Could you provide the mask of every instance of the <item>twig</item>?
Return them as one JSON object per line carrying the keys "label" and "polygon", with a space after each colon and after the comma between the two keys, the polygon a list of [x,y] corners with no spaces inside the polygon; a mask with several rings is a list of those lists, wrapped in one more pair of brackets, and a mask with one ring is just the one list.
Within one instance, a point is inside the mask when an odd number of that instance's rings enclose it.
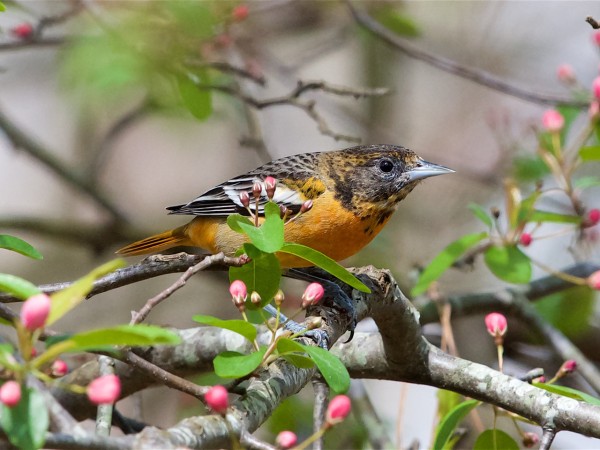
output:
{"label": "twig", "polygon": [[130,325],[141,323],[146,318],[153,308],[169,297],[175,292],[186,284],[187,280],[197,273],[205,269],[218,263],[222,263],[225,259],[224,253],[219,253],[219,254],[207,256],[202,261],[187,269],[183,275],[174,283],[166,289],[148,300],[139,312],[132,312],[132,318],[130,322]]}
{"label": "twig", "polygon": [[196,68],[211,68],[225,73],[229,73],[252,81],[261,86],[266,86],[266,81],[263,75],[258,76],[249,71],[225,61],[215,61],[209,62],[191,59],[184,63],[186,66]]}
{"label": "twig", "polygon": [[517,377],[522,381],[528,382],[530,383],[534,380],[544,375],[544,369],[542,368],[536,368],[529,371],[525,374],[523,376]]}
{"label": "twig", "polygon": [[[100,404],[97,409],[96,426],[95,430],[97,435],[103,437],[108,437],[110,434],[112,422],[113,404]],[[102,355],[98,357],[100,376],[113,375],[114,373],[114,366],[115,364],[113,359],[107,356]]]}
{"label": "twig", "polygon": [[[329,401],[328,399],[330,390],[328,385],[324,381],[321,375],[318,374],[313,378],[312,383],[314,394],[313,423],[313,433],[317,433],[322,428],[325,421],[325,416]],[[313,442],[312,447],[313,450],[323,450],[323,437],[321,436]]]}
{"label": "twig", "polygon": [[191,395],[202,400],[207,391],[206,387],[198,385],[185,379],[171,373],[140,357],[132,351],[127,351],[124,356],[124,361],[131,365],[140,371],[166,386]]}
{"label": "twig", "polygon": [[600,23],[591,16],[587,16],[585,20],[585,21],[591,25],[593,29],[600,29]]}
{"label": "twig", "polygon": [[371,33],[394,48],[410,57],[424,62],[439,69],[512,96],[538,104],[551,105],[561,105],[585,108],[589,106],[589,101],[574,100],[568,97],[552,94],[536,92],[530,87],[524,88],[511,84],[483,70],[465,66],[454,61],[425,51],[420,49],[401,38],[378,22],[366,12],[355,7],[351,1],[346,1],[352,15],[358,24]]}
{"label": "twig", "polygon": [[556,435],[556,429],[553,428],[548,426],[544,426],[543,428],[542,437],[539,449],[542,450],[549,450]]}
{"label": "twig", "polygon": [[[94,286],[87,297],[90,298],[98,294],[140,281],[171,273],[183,272],[204,259],[207,255],[193,255],[185,253],[179,253],[172,255],[155,255],[148,257],[139,263],[120,269],[95,281]],[[245,262],[244,258],[228,257],[220,254],[210,256],[211,263],[204,269],[220,269],[233,266],[242,266]],[[42,292],[51,293],[65,289],[73,284],[73,282],[65,282],[37,286]],[[0,303],[16,302],[20,300],[8,294],[0,294]]]}
{"label": "twig", "polygon": [[34,39],[26,40],[22,40],[7,42],[0,43],[0,51],[6,51],[36,48],[49,48],[61,45],[66,42],[64,38],[56,37],[50,37],[52,38]]}
{"label": "twig", "polygon": [[115,222],[119,222],[126,223],[127,221],[125,217],[114,204],[97,189],[90,184],[87,179],[83,177],[73,169],[68,167],[56,158],[51,151],[41,145],[13,123],[1,110],[0,113],[0,127],[15,147],[21,149],[46,166],[62,179],[72,186],[78,191],[86,193],[93,201],[104,209],[109,212]]}
{"label": "twig", "polygon": [[245,448],[256,450],[277,450],[277,447],[274,446],[253,436],[251,433],[244,429],[242,429],[240,436],[240,444]]}

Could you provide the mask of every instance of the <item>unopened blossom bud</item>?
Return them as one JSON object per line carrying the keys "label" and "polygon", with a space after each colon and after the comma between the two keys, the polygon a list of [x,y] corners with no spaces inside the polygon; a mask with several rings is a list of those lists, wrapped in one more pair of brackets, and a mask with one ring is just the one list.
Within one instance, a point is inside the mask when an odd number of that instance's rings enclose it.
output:
{"label": "unopened blossom bud", "polygon": [[599,46],[600,46],[600,31],[594,31],[592,35],[592,39],[595,44]]}
{"label": "unopened blossom bud", "polygon": [[247,5],[242,4],[234,7],[232,11],[232,17],[234,21],[239,22],[243,21],[244,20],[248,17],[249,13],[249,9]]}
{"label": "unopened blossom bud", "polygon": [[525,247],[529,246],[533,240],[531,234],[529,233],[522,233],[519,239],[520,244]]}
{"label": "unopened blossom bud", "polygon": [[269,200],[272,200],[274,196],[276,188],[276,179],[270,176],[267,176],[264,181],[265,189],[267,196]]}
{"label": "unopened blossom bud", "polygon": [[587,215],[584,225],[588,227],[594,226],[600,223],[600,209],[595,209],[590,210]]}
{"label": "unopened blossom bud", "polygon": [[325,421],[329,425],[334,425],[343,421],[349,414],[351,410],[351,401],[349,397],[345,395],[338,395],[332,399],[327,408]]}
{"label": "unopened blossom bud", "polygon": [[596,99],[600,99],[600,77],[597,77],[593,80],[592,85],[592,92],[594,96]]}
{"label": "unopened blossom bud", "polygon": [[33,296],[26,300],[23,305],[20,314],[20,318],[23,325],[26,329],[32,331],[43,327],[45,324],[51,309],[51,300],[49,296],[42,293]]}
{"label": "unopened blossom bud", "polygon": [[244,282],[240,280],[234,280],[230,285],[229,290],[232,297],[232,300],[235,306],[242,312],[244,311],[245,307],[245,302],[247,298],[247,290],[246,286]]}
{"label": "unopened blossom bud", "polygon": [[541,383],[545,383],[547,381],[545,376],[543,375],[533,380],[534,382]]}
{"label": "unopened blossom bud", "polygon": [[20,39],[26,40],[32,37],[34,32],[33,26],[29,23],[25,22],[15,26],[10,31],[12,35]]}
{"label": "unopened blossom bud", "polygon": [[499,219],[499,218],[501,214],[500,209],[496,207],[492,207],[490,210],[490,211],[492,215],[495,219]]}
{"label": "unopened blossom bud", "polygon": [[321,327],[323,322],[321,317],[311,317],[307,320],[306,324],[306,328],[309,330],[316,329]]}
{"label": "unopened blossom bud", "polygon": [[97,378],[90,383],[87,388],[87,395],[90,401],[96,405],[105,404],[111,404],[117,401],[121,392],[121,382],[117,375],[111,374],[112,375],[107,375]]}
{"label": "unopened blossom bud", "polygon": [[496,345],[500,345],[502,343],[503,337],[507,330],[507,321],[505,316],[499,313],[494,312],[489,314],[485,316],[485,323],[487,330],[490,335],[494,337]]}
{"label": "unopened blossom bud", "polygon": [[324,294],[324,288],[320,283],[314,282],[309,284],[305,290],[302,296],[302,308],[306,308],[310,306],[315,305],[320,301]]}
{"label": "unopened blossom bud", "polygon": [[215,385],[209,389],[206,393],[204,397],[207,405],[214,411],[219,414],[224,415],[227,410],[229,402],[228,397],[228,393],[225,387],[221,385]]}
{"label": "unopened blossom bud", "polygon": [[600,117],[600,102],[597,100],[593,100],[590,104],[588,111],[588,116],[590,120],[595,121],[599,119]]}
{"label": "unopened blossom bud", "polygon": [[51,375],[56,378],[61,377],[67,374],[68,372],[68,367],[65,361],[60,359],[56,359],[53,363],[51,367]]}
{"label": "unopened blossom bud", "polygon": [[542,124],[545,130],[551,132],[559,132],[564,126],[565,122],[564,118],[560,112],[554,109],[550,109],[545,111],[542,117]]}
{"label": "unopened blossom bud", "polygon": [[239,198],[241,203],[243,207],[248,208],[250,204],[250,197],[248,193],[249,192],[244,191],[240,193]]}
{"label": "unopened blossom bud", "polygon": [[251,294],[250,299],[253,304],[256,305],[260,304],[261,300],[262,300],[261,297],[258,292],[254,291]]}
{"label": "unopened blossom bud", "polygon": [[5,382],[0,388],[0,402],[10,408],[14,407],[20,402],[22,394],[21,391],[21,385],[17,382],[13,380]]}
{"label": "unopened blossom bud", "polygon": [[291,431],[286,430],[279,433],[276,438],[276,443],[277,447],[284,450],[289,449],[295,446],[297,442],[297,438],[296,434]]}
{"label": "unopened blossom bud", "polygon": [[281,204],[279,205],[280,211],[280,217],[283,219],[285,219],[286,215],[289,213],[289,209],[285,206]]}
{"label": "unopened blossom bud", "polygon": [[526,448],[530,448],[538,444],[539,440],[539,436],[536,434],[532,432],[524,432],[523,436],[522,437],[522,442],[523,444]]}
{"label": "unopened blossom bud", "polygon": [[256,199],[260,198],[262,191],[262,186],[260,182],[254,182],[252,190],[254,198]]}
{"label": "unopened blossom bud", "polygon": [[587,283],[590,288],[596,290],[600,290],[600,270],[598,270],[590,275],[587,279]]}
{"label": "unopened blossom bud", "polygon": [[568,64],[560,64],[557,69],[557,77],[559,81],[563,83],[568,85],[572,84],[576,81],[576,77],[575,72],[572,66]]}
{"label": "unopened blossom bud", "polygon": [[280,307],[282,304],[285,298],[284,292],[280,289],[279,289],[275,295],[274,297],[274,301],[277,307]]}
{"label": "unopened blossom bud", "polygon": [[559,370],[561,372],[566,375],[572,373],[577,369],[577,365],[576,361],[571,359],[564,362]]}
{"label": "unopened blossom bud", "polygon": [[313,206],[313,204],[312,200],[306,200],[302,205],[300,209],[300,213],[302,214],[307,212],[311,210]]}

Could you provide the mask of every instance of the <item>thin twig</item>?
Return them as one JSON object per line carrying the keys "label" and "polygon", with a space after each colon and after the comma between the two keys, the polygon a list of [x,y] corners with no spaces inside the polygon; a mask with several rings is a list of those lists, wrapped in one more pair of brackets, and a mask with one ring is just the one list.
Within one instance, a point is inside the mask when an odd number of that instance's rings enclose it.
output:
{"label": "thin twig", "polygon": [[[328,385],[324,381],[321,375],[318,374],[313,378],[312,383],[314,394],[313,423],[313,433],[315,433],[322,428],[325,421],[325,416],[329,401],[328,399],[330,390]],[[312,447],[313,450],[323,450],[323,437],[321,436],[313,442]]]}
{"label": "thin twig", "polygon": [[276,450],[278,448],[266,442],[261,440],[254,436],[246,429],[242,429],[240,435],[240,444],[244,447],[242,448],[247,448],[255,450]]}
{"label": "thin twig", "polygon": [[[97,409],[96,426],[95,430],[97,435],[103,437],[107,437],[110,435],[113,411],[113,404],[100,404]],[[107,356],[102,355],[98,357],[99,363],[99,368],[100,376],[114,375],[114,366],[115,364],[113,359]]]}
{"label": "thin twig", "polygon": [[585,21],[591,25],[593,29],[600,29],[600,23],[591,16],[587,16],[585,20]]}
{"label": "thin twig", "polygon": [[542,438],[540,444],[539,450],[549,450],[556,435],[556,429],[549,427],[545,426],[543,427]]}
{"label": "thin twig", "polygon": [[535,92],[531,87],[523,88],[505,81],[485,71],[462,65],[452,60],[422,50],[401,38],[378,22],[366,12],[355,7],[352,2],[346,1],[348,6],[356,22],[368,31],[397,50],[412,58],[422,61],[441,70],[515,97],[538,104],[551,105],[561,105],[585,108],[589,106],[589,101],[575,100],[569,97],[554,94]]}

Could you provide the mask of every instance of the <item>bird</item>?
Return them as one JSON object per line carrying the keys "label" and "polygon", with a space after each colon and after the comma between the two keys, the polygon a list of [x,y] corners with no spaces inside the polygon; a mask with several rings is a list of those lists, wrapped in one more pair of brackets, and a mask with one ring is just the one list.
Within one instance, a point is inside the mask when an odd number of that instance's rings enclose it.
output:
{"label": "bird", "polygon": [[[412,151],[402,146],[387,144],[372,144],[325,152],[306,153],[283,157],[265,164],[247,173],[230,179],[208,190],[188,203],[168,207],[169,214],[195,216],[190,222],[177,228],[137,241],[118,250],[119,255],[130,256],[162,252],[174,247],[185,246],[197,247],[214,254],[221,252],[232,257],[247,240],[246,236],[231,229],[227,224],[227,217],[232,214],[264,216],[264,208],[270,197],[282,210],[296,216],[284,228],[284,240],[313,248],[338,262],[355,254],[368,244],[382,230],[402,200],[425,178],[455,172],[451,169],[426,161]],[[276,253],[283,269],[310,267],[312,263],[292,254]],[[269,195],[264,185],[268,176],[276,180],[276,190]],[[255,191],[257,201],[244,202],[244,196],[252,196]]]}

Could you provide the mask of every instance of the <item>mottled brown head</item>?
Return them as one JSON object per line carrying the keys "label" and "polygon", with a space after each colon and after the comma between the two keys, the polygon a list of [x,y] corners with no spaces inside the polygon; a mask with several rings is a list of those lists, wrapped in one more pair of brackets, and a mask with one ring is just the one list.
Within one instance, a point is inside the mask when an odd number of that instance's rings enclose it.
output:
{"label": "mottled brown head", "polygon": [[410,150],[403,147],[391,145],[371,145],[350,148],[344,150],[321,154],[324,163],[321,167],[326,171],[327,178],[333,180],[333,189],[341,203],[360,217],[369,216],[375,212],[391,214],[399,202],[407,196],[419,182],[425,178],[453,172],[451,169],[427,162]]}

